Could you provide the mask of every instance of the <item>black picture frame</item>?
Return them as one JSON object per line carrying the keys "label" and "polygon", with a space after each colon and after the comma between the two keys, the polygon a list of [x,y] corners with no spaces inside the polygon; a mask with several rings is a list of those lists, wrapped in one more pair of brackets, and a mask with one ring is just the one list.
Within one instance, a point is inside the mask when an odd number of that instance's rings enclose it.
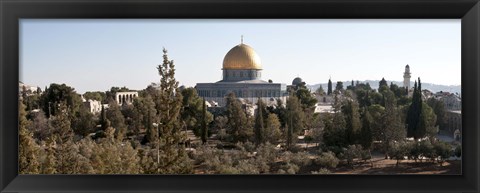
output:
{"label": "black picture frame", "polygon": [[[0,192],[7,192],[479,192],[479,119],[480,33],[480,4],[478,0],[298,0],[245,0],[241,1],[229,0],[98,0],[0,0],[0,36],[1,40],[0,55],[1,60],[0,73]],[[398,19],[402,18],[417,19],[435,19],[456,18],[461,19],[462,107],[463,145],[462,175],[304,175],[18,175],[17,149],[18,145],[18,93],[19,59],[19,21],[23,18],[188,18],[226,18],[230,19],[247,18],[272,19],[295,18],[301,19],[330,18]]]}

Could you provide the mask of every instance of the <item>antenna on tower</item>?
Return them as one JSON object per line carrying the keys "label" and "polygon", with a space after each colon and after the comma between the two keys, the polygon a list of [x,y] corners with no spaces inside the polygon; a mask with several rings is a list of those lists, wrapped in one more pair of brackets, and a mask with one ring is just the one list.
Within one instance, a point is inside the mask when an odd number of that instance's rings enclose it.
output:
{"label": "antenna on tower", "polygon": [[243,44],[243,35],[241,35],[241,44]]}

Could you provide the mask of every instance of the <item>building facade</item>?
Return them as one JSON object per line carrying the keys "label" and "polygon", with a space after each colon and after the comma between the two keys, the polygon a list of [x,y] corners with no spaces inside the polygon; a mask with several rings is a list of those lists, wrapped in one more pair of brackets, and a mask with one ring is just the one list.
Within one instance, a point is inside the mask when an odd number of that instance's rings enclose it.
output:
{"label": "building facade", "polygon": [[254,49],[242,42],[240,44],[232,48],[224,57],[222,70],[223,72],[223,79],[214,83],[197,83],[195,87],[199,96],[204,98],[208,101],[213,101],[219,104],[217,106],[224,106],[226,103],[226,96],[230,93],[234,93],[236,97],[252,104],[256,103],[259,98],[265,102],[274,101],[278,99],[285,101],[286,99],[286,85],[278,83],[269,82],[261,80],[262,67],[260,58],[254,50]]}
{"label": "building facade", "polygon": [[117,92],[115,95],[115,100],[117,103],[117,104],[121,105],[125,104],[129,104],[133,103],[133,99],[137,97],[138,97],[138,92]]}
{"label": "building facade", "polygon": [[462,115],[461,111],[447,111],[446,115],[447,121],[447,132],[452,135],[457,141],[460,137],[461,139],[462,127]]}

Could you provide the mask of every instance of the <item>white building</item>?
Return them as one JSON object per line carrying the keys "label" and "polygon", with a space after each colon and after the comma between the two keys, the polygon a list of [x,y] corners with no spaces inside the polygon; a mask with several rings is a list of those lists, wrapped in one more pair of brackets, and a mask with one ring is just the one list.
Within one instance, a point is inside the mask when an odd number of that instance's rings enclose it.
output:
{"label": "white building", "polygon": [[90,100],[86,101],[83,102],[84,106],[88,108],[91,113],[96,114],[101,112],[102,106],[101,101],[94,100],[88,99]]}
{"label": "white building", "polygon": [[117,92],[115,96],[115,100],[117,103],[117,104],[121,105],[125,104],[129,104],[133,103],[133,99],[137,97],[138,97],[138,92],[132,91],[134,92]]}

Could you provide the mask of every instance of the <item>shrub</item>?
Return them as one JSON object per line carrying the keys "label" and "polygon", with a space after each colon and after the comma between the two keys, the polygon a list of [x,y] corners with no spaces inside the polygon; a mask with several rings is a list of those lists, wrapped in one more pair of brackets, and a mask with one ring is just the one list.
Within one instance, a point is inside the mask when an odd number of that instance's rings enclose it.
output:
{"label": "shrub", "polygon": [[354,159],[359,158],[361,154],[362,149],[361,145],[350,145],[346,148],[344,148],[343,155],[343,157],[347,160],[347,164],[349,165],[353,165],[354,163]]}
{"label": "shrub", "polygon": [[367,150],[363,150],[362,149],[361,154],[360,156],[362,160],[365,161],[370,160],[372,157],[370,151],[371,150],[365,149]]}
{"label": "shrub", "polygon": [[310,165],[312,162],[312,160],[310,158],[310,154],[309,154],[306,152],[300,152],[296,153],[293,153],[291,158],[291,162],[301,167]]}
{"label": "shrub", "polygon": [[394,142],[389,145],[389,150],[388,155],[389,153],[390,158],[397,160],[396,166],[398,166],[400,160],[404,160],[407,155],[408,157],[408,155],[410,151],[409,147],[410,147],[408,143],[404,142]]}
{"label": "shrub", "polygon": [[435,157],[436,157],[438,162],[442,165],[444,161],[452,156],[452,149],[451,145],[445,142],[439,141],[435,143],[433,147],[434,147]]}
{"label": "shrub", "polygon": [[421,159],[421,157],[433,159],[437,156],[434,155],[433,147],[429,140],[424,140],[420,142],[418,142],[418,150],[419,156]]}
{"label": "shrub", "polygon": [[333,152],[330,151],[322,153],[316,160],[315,158],[315,163],[321,166],[325,167],[334,168],[338,165],[339,161],[339,160],[335,155]]}
{"label": "shrub", "polygon": [[325,168],[321,168],[321,169],[317,171],[313,171],[310,173],[315,174],[331,174],[331,170],[330,172],[329,170]]}
{"label": "shrub", "polygon": [[287,163],[283,165],[282,165],[278,171],[277,173],[282,174],[296,174],[300,169],[300,167],[292,163]]}

